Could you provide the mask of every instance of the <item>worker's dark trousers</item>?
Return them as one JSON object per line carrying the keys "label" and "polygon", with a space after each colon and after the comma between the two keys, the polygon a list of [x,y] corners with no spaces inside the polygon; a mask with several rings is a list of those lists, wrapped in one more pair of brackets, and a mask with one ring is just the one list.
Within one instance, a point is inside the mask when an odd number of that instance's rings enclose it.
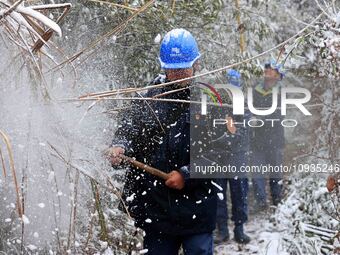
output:
{"label": "worker's dark trousers", "polygon": [[[240,172],[227,176],[231,178],[219,179],[216,180],[223,189],[223,200],[218,199],[217,206],[217,225],[219,232],[221,236],[225,236],[228,231],[227,222],[228,224],[227,191],[227,186],[229,182],[231,202],[232,206],[231,215],[231,220],[234,221],[235,226],[244,224],[248,219],[248,202],[247,198],[248,194],[248,180],[244,173]],[[224,164],[229,164],[236,167],[239,171],[241,166],[245,166],[247,163],[247,155],[244,151],[230,154],[224,159]]]}
{"label": "worker's dark trousers", "polygon": [[147,231],[144,240],[144,248],[149,251],[145,254],[152,255],[178,255],[181,244],[183,248],[184,255],[213,255],[213,240],[212,233],[206,233],[191,235],[181,235],[175,236],[156,233],[158,232]]}
{"label": "worker's dark trousers", "polygon": [[218,179],[218,183],[223,189],[223,200],[218,200],[217,209],[217,225],[220,235],[224,236],[227,234],[228,230],[227,226],[228,222],[227,194],[227,184],[229,183],[232,206],[231,215],[231,220],[234,222],[235,226],[244,224],[248,219],[248,205],[247,201],[248,189],[248,182],[247,178],[240,178],[236,179]]}
{"label": "worker's dark trousers", "polygon": [[[270,191],[272,196],[273,204],[276,204],[281,201],[282,195],[282,182],[281,184],[282,176],[282,172],[276,172],[278,173],[270,174],[256,175],[252,180],[253,184],[255,200],[257,205],[261,206],[265,206],[267,203],[266,184],[266,180],[270,179],[269,180]],[[283,151],[280,149],[273,149],[269,151],[252,151],[251,156],[251,165],[261,166],[268,165],[275,166],[279,166],[283,164]]]}

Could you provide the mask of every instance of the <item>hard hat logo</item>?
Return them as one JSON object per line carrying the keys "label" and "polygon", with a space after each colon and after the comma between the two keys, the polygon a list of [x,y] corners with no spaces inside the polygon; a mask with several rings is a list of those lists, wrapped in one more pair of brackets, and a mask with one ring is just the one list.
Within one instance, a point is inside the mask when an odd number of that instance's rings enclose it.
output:
{"label": "hard hat logo", "polygon": [[161,43],[159,60],[163,69],[180,69],[191,68],[195,62],[200,56],[197,43],[195,39],[190,32],[184,29],[174,29],[168,32]]}
{"label": "hard hat logo", "polygon": [[172,55],[176,54],[180,54],[181,53],[179,48],[176,47],[171,49]]}

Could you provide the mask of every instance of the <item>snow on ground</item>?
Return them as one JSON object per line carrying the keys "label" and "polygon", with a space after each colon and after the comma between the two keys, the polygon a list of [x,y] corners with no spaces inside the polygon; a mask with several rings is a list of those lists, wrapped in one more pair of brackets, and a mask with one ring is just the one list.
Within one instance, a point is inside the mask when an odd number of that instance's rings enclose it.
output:
{"label": "snow on ground", "polygon": [[223,244],[219,245],[215,245],[215,254],[220,255],[248,255],[252,254],[271,255],[286,255],[290,254],[284,251],[281,245],[281,240],[282,234],[274,224],[269,221],[271,213],[267,212],[266,213],[262,213],[258,216],[252,215],[249,220],[245,225],[245,233],[249,235],[252,239],[249,244],[243,245],[238,244],[233,240],[232,231],[233,226],[230,223],[229,230],[231,234],[231,240]]}
{"label": "snow on ground", "polygon": [[[249,220],[245,227],[245,233],[249,235],[252,239],[250,243],[246,245],[238,245],[235,241],[231,240],[221,245],[215,247],[215,254],[222,255],[226,254],[231,255],[239,254],[246,255],[252,254],[271,255],[306,254],[340,254],[336,252],[340,246],[337,239],[339,226],[339,220],[336,215],[339,207],[339,199],[337,194],[332,194],[328,193],[325,187],[326,180],[324,176],[312,174],[310,175],[297,175],[291,176],[292,183],[288,186],[286,196],[278,208],[271,207],[267,211],[256,214],[250,210]],[[231,234],[233,228],[231,221],[228,228]]]}

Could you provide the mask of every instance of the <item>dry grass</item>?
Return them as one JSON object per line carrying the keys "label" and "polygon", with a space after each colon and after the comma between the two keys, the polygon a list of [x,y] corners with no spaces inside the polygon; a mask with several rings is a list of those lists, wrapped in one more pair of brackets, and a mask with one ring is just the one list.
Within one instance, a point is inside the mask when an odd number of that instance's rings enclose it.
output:
{"label": "dry grass", "polygon": [[[45,77],[45,68],[49,69],[53,66],[58,64],[54,58],[50,55],[52,51],[60,55],[62,59],[68,59],[61,50],[52,43],[51,39],[54,34],[61,36],[61,29],[58,24],[65,18],[72,5],[68,3],[62,4],[39,5],[33,6],[24,6],[22,0],[16,2],[12,4],[10,1],[0,0],[0,31],[1,37],[8,51],[12,51],[17,55],[12,61],[22,61],[20,72],[26,68],[31,78],[41,84],[42,88],[42,93],[46,99],[50,99],[47,87],[47,83]],[[55,21],[44,15],[60,10],[63,11],[57,17]],[[75,70],[75,79],[78,78]],[[73,69],[75,67],[71,65]]]}
{"label": "dry grass", "polygon": [[[13,154],[12,147],[10,141],[8,137],[4,132],[0,130],[0,136],[4,142],[6,146],[8,154],[9,160],[9,164],[11,171],[15,188],[16,200],[16,204],[19,217],[22,217],[23,213],[21,201],[22,201],[21,196],[19,189],[19,185],[18,184],[16,171],[15,167]],[[1,156],[2,158],[2,153]]]}

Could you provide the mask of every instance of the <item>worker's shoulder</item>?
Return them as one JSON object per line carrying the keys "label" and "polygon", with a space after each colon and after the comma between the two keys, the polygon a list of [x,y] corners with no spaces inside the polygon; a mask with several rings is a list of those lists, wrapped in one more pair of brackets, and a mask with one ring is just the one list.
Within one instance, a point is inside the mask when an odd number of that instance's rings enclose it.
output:
{"label": "worker's shoulder", "polygon": [[154,85],[161,84],[166,82],[166,75],[164,74],[158,74],[150,84],[150,85]]}
{"label": "worker's shoulder", "polygon": [[[151,86],[154,85],[158,85],[166,82],[166,75],[164,74],[159,74],[147,85]],[[147,90],[144,94],[145,97],[151,97],[158,94],[162,93],[164,89],[161,87],[157,88],[157,87],[155,88],[151,88]]]}

